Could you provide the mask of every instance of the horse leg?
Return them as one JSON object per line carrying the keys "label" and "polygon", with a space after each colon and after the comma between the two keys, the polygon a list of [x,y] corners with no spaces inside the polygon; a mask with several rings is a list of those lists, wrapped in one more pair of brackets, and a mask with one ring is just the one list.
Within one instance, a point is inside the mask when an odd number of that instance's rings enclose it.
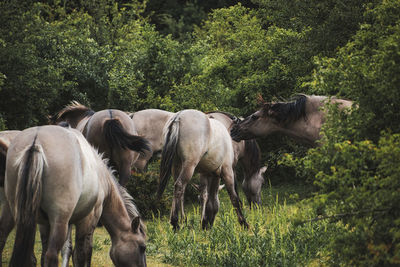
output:
{"label": "horse leg", "polygon": [[206,206],[208,199],[208,180],[209,180],[207,176],[203,174],[201,174],[200,177],[200,200],[202,209],[201,210],[201,214],[202,222],[206,219],[204,219],[206,216]]}
{"label": "horse leg", "polygon": [[119,170],[119,178],[120,184],[124,187],[126,187],[126,185],[128,182],[131,176],[131,165],[129,163],[125,162],[123,162]]}
{"label": "horse leg", "polygon": [[179,211],[181,212],[181,216],[183,220],[185,216],[184,213],[184,201],[183,201],[185,189],[188,182],[191,178],[193,175],[195,167],[194,163],[193,165],[183,165],[181,169],[178,177],[175,182],[174,189],[174,197],[171,212],[171,216],[170,221],[174,229],[179,229]]}
{"label": "horse leg", "polygon": [[44,266],[58,266],[58,254],[61,250],[67,238],[68,230],[68,224],[65,222],[55,222],[51,224],[50,225],[50,234],[48,239],[48,243],[47,250],[45,254],[44,262]]}
{"label": "horse leg", "polygon": [[9,234],[15,226],[15,222],[11,213],[8,203],[5,201],[1,212],[0,219],[0,267],[2,266],[2,253],[5,245]]}
{"label": "horse leg", "polygon": [[62,261],[61,267],[68,267],[69,265],[69,260],[71,256],[72,252],[72,225],[69,225],[68,229],[67,238],[67,239],[64,244],[61,251]]}
{"label": "horse leg", "polygon": [[91,262],[93,243],[93,235],[98,221],[101,214],[101,209],[95,209],[95,210],[78,223],[76,225],[76,234],[74,254],[73,256],[74,260],[74,266],[91,266]]}
{"label": "horse leg", "polygon": [[235,209],[238,217],[239,223],[247,228],[249,227],[242,212],[241,207],[241,202],[239,197],[234,187],[234,173],[232,167],[228,166],[229,167],[224,166],[226,167],[222,167],[221,174],[222,178],[224,181],[227,190],[230,197],[231,202]]}
{"label": "horse leg", "polygon": [[218,194],[220,181],[220,177],[215,175],[208,177],[208,189],[207,187],[208,195],[208,199],[205,205],[205,215],[202,220],[202,228],[205,229],[210,229],[214,223],[215,217],[219,209],[219,203]]}
{"label": "horse leg", "polygon": [[47,250],[48,246],[48,241],[50,229],[50,227],[49,225],[39,224],[39,228],[41,241],[42,245],[41,262],[41,266],[44,267],[45,258],[45,254]]}

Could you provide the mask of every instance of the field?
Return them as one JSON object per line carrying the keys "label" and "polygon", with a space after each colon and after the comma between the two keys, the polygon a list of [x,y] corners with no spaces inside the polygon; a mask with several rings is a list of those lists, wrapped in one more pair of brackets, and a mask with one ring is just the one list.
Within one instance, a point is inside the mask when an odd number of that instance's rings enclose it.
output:
{"label": "field", "polygon": [[[314,223],[298,223],[305,218],[312,217],[306,204],[298,205],[301,200],[311,194],[307,185],[282,185],[273,187],[264,185],[263,192],[263,205],[258,209],[250,209],[244,202],[244,211],[251,228],[247,230],[241,228],[237,221],[236,215],[229,201],[225,190],[220,192],[221,206],[213,228],[207,231],[201,231],[199,207],[197,203],[187,203],[186,210],[187,220],[178,232],[174,232],[170,226],[167,217],[160,217],[154,216],[152,220],[146,221],[148,238],[147,245],[147,260],[148,266],[287,266],[320,266],[329,265],[329,257],[325,249],[329,235],[345,229],[339,225],[332,224],[322,221]],[[92,266],[113,266],[108,254],[111,242],[107,233],[103,227],[96,229],[94,240]],[[7,265],[11,255],[15,231],[13,231],[8,240],[3,255],[3,264]],[[38,259],[40,258],[41,245],[39,235],[37,234],[35,249],[35,253]],[[240,198],[244,199],[242,193]]]}

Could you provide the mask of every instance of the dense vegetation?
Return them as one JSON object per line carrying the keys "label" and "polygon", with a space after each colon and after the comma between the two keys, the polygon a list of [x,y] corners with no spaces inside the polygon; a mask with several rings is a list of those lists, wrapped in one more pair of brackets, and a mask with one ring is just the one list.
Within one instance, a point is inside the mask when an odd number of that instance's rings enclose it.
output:
{"label": "dense vegetation", "polygon": [[[260,140],[264,159],[269,165],[268,176],[273,186],[283,180],[287,182],[302,181],[314,189],[314,196],[298,204],[312,208],[303,218],[290,218],[290,229],[282,232],[280,242],[287,242],[287,248],[297,243],[297,238],[311,239],[316,245],[323,240],[328,243],[323,249],[328,265],[342,265],[392,266],[400,264],[400,116],[400,0],[297,1],[267,0],[235,1],[149,1],[117,0],[68,1],[64,0],[30,1],[7,0],[0,3],[0,129],[21,129],[47,123],[47,116],[57,111],[72,100],[76,100],[96,110],[111,107],[129,111],[151,108],[158,108],[174,111],[191,108],[207,111],[218,109],[244,116],[256,109],[256,97],[259,93],[266,99],[288,98],[295,93],[334,95],[354,100],[358,106],[350,113],[331,108],[324,129],[325,135],[321,146],[313,149],[304,148],[285,138],[274,136]],[[276,240],[266,236],[267,223],[259,218],[252,221],[263,230],[253,232],[265,236],[254,243],[262,259],[255,263],[268,265],[276,255],[264,255]],[[311,214],[320,218],[313,226],[295,225],[296,221],[304,220]],[[203,259],[200,264],[232,264],[223,259],[234,259],[233,255],[221,255],[221,261]],[[292,247],[300,250],[312,258],[316,252],[304,248]],[[291,265],[291,258],[282,257],[282,265]],[[217,240],[218,231],[214,230],[206,235]],[[223,251],[215,242],[212,249]],[[184,242],[178,238],[172,242]],[[305,265],[308,259],[300,259]],[[192,257],[206,257],[197,254]]]}

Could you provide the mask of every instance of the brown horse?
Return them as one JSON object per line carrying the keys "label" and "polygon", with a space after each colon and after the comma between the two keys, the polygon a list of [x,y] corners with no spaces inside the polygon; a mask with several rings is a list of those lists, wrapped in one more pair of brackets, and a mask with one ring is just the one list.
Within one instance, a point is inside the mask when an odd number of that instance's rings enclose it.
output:
{"label": "brown horse", "polygon": [[125,186],[130,178],[132,164],[140,157],[138,152],[143,153],[147,150],[151,150],[146,139],[137,135],[136,129],[134,123],[126,113],[120,110],[110,109],[95,112],[89,108],[76,102],[73,102],[49,119],[53,125],[65,121],[72,127],[81,131],[88,141],[108,158],[110,163],[118,172],[121,185]]}
{"label": "brown horse", "polygon": [[[243,177],[242,187],[251,208],[253,204],[261,205],[261,190],[264,180],[263,175],[268,167],[264,166],[261,166],[261,154],[260,149],[255,139],[251,139],[249,140],[244,140],[237,142],[232,140],[235,158],[234,163],[234,167],[239,162],[243,169],[244,179]],[[207,112],[208,117],[219,121],[230,131],[235,122],[239,120],[238,118],[231,114],[219,111],[215,111],[211,112]]]}
{"label": "brown horse", "polygon": [[315,146],[317,140],[321,139],[320,131],[321,127],[325,120],[325,112],[323,108],[326,103],[338,104],[340,108],[347,108],[351,107],[353,102],[348,100],[340,99],[333,97],[319,96],[297,95],[292,101],[286,102],[274,102],[270,103],[266,102],[262,102],[262,108],[234,125],[231,131],[232,138],[237,141],[245,139],[267,136],[273,133],[279,133],[293,137],[305,143]]}
{"label": "brown horse", "polygon": [[166,125],[164,131],[165,140],[162,155],[160,171],[160,182],[158,192],[159,198],[165,189],[172,172],[175,179],[174,198],[172,204],[170,221],[175,230],[179,227],[179,212],[184,219],[184,204],[183,199],[186,186],[196,170],[200,173],[202,211],[202,228],[208,228],[212,226],[219,207],[218,190],[221,177],[224,182],[232,203],[236,211],[240,224],[249,227],[242,213],[240,199],[234,187],[234,173],[233,169],[234,159],[234,154],[232,145],[232,141],[226,128],[222,123],[214,119],[210,119],[202,112],[195,110],[184,110],[175,114]]}
{"label": "brown horse", "polygon": [[[40,224],[41,236],[43,245],[42,266],[58,266],[58,254],[67,238],[68,224],[76,224],[76,238],[74,256],[76,266],[90,265],[92,235],[99,219],[110,234],[112,243],[110,254],[113,263],[117,266],[146,266],[145,247],[145,236],[137,211],[125,189],[118,185],[111,171],[94,148],[89,144],[80,132],[70,128],[66,129],[58,126],[43,126],[26,129],[12,140],[7,153],[6,176],[4,185],[6,201],[0,223],[1,236],[6,238],[16,223],[17,231],[10,266],[31,266],[35,265],[32,259],[33,252],[36,224]],[[2,252],[5,242],[3,238],[0,242]]]}

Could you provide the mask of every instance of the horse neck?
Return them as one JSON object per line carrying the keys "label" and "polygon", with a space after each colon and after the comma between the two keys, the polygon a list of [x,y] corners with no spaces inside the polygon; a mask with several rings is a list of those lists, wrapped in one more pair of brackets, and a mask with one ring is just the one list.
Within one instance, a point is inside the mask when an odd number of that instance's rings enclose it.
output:
{"label": "horse neck", "polygon": [[314,146],[316,145],[316,141],[320,139],[320,130],[322,125],[324,121],[324,112],[320,109],[324,104],[326,97],[320,96],[311,96],[307,102],[306,107],[306,118],[300,118],[293,122],[290,122],[288,125],[280,126],[277,132],[279,132],[294,138],[303,143]]}
{"label": "horse neck", "polygon": [[112,240],[117,237],[122,235],[122,233],[130,230],[131,221],[124,203],[120,195],[116,184],[112,181],[108,181],[106,186],[107,190],[105,198],[103,204],[103,212],[101,216],[101,221],[110,235]]}
{"label": "horse neck", "polygon": [[250,141],[243,141],[246,142],[243,147],[243,151],[241,151],[239,160],[243,169],[244,176],[245,180],[250,178],[258,171],[259,167],[259,163],[260,159],[250,155],[251,151],[246,149],[246,146],[250,144],[246,143]]}
{"label": "horse neck", "polygon": [[288,126],[282,127],[276,132],[278,132],[291,137],[297,140],[302,143],[308,144],[314,146],[316,141],[320,139],[320,133],[319,135],[321,124],[319,122],[315,124],[309,122],[304,120],[305,119],[300,119],[296,122],[292,123]]}

